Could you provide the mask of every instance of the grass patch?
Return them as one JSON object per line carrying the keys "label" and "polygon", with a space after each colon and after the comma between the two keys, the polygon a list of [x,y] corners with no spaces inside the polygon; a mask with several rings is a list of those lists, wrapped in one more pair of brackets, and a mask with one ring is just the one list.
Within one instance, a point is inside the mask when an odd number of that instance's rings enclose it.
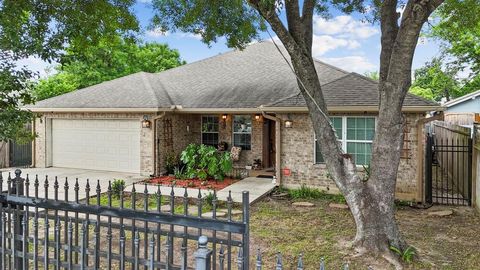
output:
{"label": "grass patch", "polygon": [[324,200],[339,203],[346,203],[345,199],[343,195],[335,194],[329,194],[325,191],[314,188],[309,187],[303,184],[300,188],[296,189],[290,189],[282,188],[282,192],[284,192],[288,193],[289,197],[295,200],[303,199],[312,200]]}

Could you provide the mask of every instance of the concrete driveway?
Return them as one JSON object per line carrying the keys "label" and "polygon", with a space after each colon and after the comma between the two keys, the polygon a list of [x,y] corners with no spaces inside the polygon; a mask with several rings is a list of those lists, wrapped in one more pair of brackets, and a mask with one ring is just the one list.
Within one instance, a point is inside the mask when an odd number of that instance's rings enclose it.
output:
{"label": "concrete driveway", "polygon": [[[90,196],[96,194],[97,179],[99,180],[101,192],[107,192],[108,180],[112,181],[115,179],[123,179],[127,186],[147,178],[136,174],[119,172],[101,171],[81,169],[50,167],[52,168],[26,168],[22,169],[22,177],[25,178],[29,175],[30,182],[29,195],[33,197],[35,194],[34,181],[36,175],[38,175],[39,183],[38,193],[39,197],[45,197],[45,180],[47,176],[49,185],[47,189],[48,194],[48,198],[54,198],[54,185],[55,177],[57,177],[59,185],[58,192],[58,200],[64,200],[65,196],[65,180],[68,179],[69,188],[68,191],[68,199],[71,201],[75,199],[75,191],[74,189],[75,181],[78,177],[79,189],[79,200],[84,199],[86,196],[85,188],[87,183],[87,179],[89,179],[90,187]],[[5,169],[0,169],[3,177],[3,183],[2,190],[7,190],[7,179],[9,172],[14,179],[15,175],[14,172],[16,168],[7,168]]]}

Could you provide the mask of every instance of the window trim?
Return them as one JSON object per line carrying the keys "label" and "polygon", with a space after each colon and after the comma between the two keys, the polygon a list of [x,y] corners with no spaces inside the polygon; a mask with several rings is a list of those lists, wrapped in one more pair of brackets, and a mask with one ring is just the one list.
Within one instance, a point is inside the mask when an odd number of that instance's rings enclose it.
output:
{"label": "window trim", "polygon": [[[201,123],[200,127],[201,131],[200,134],[200,138],[201,144],[204,144],[203,139],[203,134],[216,134],[218,135],[217,137],[218,139],[217,146],[219,142],[220,144],[219,138],[220,140],[219,128],[220,130],[220,117],[217,115],[201,115]],[[218,131],[214,132],[204,132],[203,129],[204,117],[217,117],[218,121]]]}
{"label": "window trim", "polygon": [[[242,151],[251,151],[252,147],[252,143],[253,125],[253,120],[254,122],[252,115],[248,114],[234,114],[236,115],[232,115],[232,146],[236,146],[235,143],[235,134],[249,134],[250,136],[250,149],[243,149],[243,147],[242,146]],[[251,124],[251,128],[250,132],[235,132],[235,116],[246,116],[250,117]]]}
{"label": "window trim", "polygon": [[[373,139],[371,140],[348,140],[347,137],[347,118],[363,118],[367,119],[369,118],[373,118],[375,122],[375,133],[376,135],[377,125],[378,121],[377,120],[378,116],[373,116],[351,115],[339,115],[337,116],[333,115],[332,118],[336,117],[342,119],[342,138],[338,140],[341,142],[342,149],[346,154],[347,150],[347,146],[348,142],[357,143],[373,143]],[[317,162],[317,157],[316,144],[317,140],[315,132],[313,132],[313,142],[314,153],[313,158],[315,166],[316,165],[321,164],[325,164],[325,162]],[[366,164],[356,164],[357,167],[364,167],[362,166]]]}

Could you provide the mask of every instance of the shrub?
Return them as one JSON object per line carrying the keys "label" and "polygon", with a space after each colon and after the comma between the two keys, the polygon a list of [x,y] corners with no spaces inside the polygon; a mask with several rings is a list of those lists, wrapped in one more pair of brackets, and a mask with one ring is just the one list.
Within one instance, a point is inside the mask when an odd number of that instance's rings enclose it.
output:
{"label": "shrub", "polygon": [[340,203],[346,203],[345,198],[341,195],[339,195],[329,194],[322,190],[321,192],[320,190],[313,188],[309,187],[305,185],[303,185],[298,189],[285,189],[288,193],[291,198],[294,199],[320,199],[332,201]]}
{"label": "shrub", "polygon": [[174,174],[175,172],[175,168],[178,168],[180,164],[178,156],[174,153],[167,153],[165,157],[165,169],[168,175],[169,174]]}
{"label": "shrub", "polygon": [[115,179],[112,183],[112,193],[114,197],[119,198],[122,191],[124,191],[126,185],[124,180],[122,179]]}
{"label": "shrub", "polygon": [[190,178],[198,178],[204,180],[209,178],[213,178],[217,180],[223,180],[226,174],[232,170],[232,160],[229,153],[219,153],[215,147],[203,145],[191,144],[181,153],[180,159],[185,165],[185,174]]}

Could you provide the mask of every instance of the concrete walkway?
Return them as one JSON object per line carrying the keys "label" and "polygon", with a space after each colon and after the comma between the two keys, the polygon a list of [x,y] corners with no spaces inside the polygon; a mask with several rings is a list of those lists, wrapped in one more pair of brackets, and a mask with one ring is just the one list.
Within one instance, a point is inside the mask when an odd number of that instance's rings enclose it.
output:
{"label": "concrete walkway", "polygon": [[[59,185],[58,192],[58,199],[62,201],[65,197],[65,179],[68,178],[69,189],[68,190],[68,199],[71,201],[75,199],[75,192],[74,187],[75,181],[78,177],[79,189],[79,200],[85,199],[86,195],[85,187],[88,179],[90,184],[90,197],[96,194],[97,179],[99,180],[101,192],[106,192],[108,187],[108,181],[112,181],[116,179],[123,179],[127,185],[125,191],[131,192],[134,183],[138,183],[135,186],[136,192],[143,193],[145,189],[145,184],[139,183],[147,178],[136,174],[115,172],[65,168],[27,168],[22,170],[22,177],[25,178],[29,175],[30,182],[29,195],[33,197],[35,193],[34,180],[37,174],[39,180],[38,197],[45,198],[45,180],[48,175],[48,184],[47,190],[48,198],[54,198],[54,185],[55,177],[57,177]],[[243,191],[249,191],[249,203],[251,204],[257,201],[270,192],[275,186],[270,178],[248,177],[229,186],[217,192],[217,196],[219,200],[226,201],[230,190],[233,201],[238,203],[242,202],[242,195]],[[7,183],[8,173],[13,178],[15,177],[14,168],[8,168],[6,169],[0,169],[3,179],[3,183],[2,190],[7,190]],[[188,198],[198,198],[198,189],[187,188]],[[167,186],[160,186],[160,190],[163,195],[170,195],[172,188]],[[157,193],[158,185],[147,185],[147,190],[149,194]],[[183,196],[185,192],[185,188],[173,188],[175,196]],[[203,197],[212,192],[211,190],[200,190]]]}
{"label": "concrete walkway", "polygon": [[[249,191],[249,203],[251,204],[257,201],[270,192],[276,185],[272,183],[272,179],[253,177],[248,177],[229,186],[217,192],[217,196],[219,200],[226,201],[230,190],[233,201],[238,203],[242,202],[242,195],[243,191]],[[198,194],[198,189],[188,188],[186,190],[189,198],[197,198]],[[160,186],[161,195],[169,195],[173,188],[166,186]],[[149,194],[157,193],[158,187],[157,185],[147,185],[147,189]],[[173,190],[176,196],[183,196],[185,192],[185,188],[175,188],[174,186]],[[136,192],[144,192],[145,186],[142,184],[135,185]],[[211,190],[200,190],[202,196],[205,196],[212,192]],[[131,192],[133,186],[127,186],[126,191]]]}
{"label": "concrete walkway", "polygon": [[[44,185],[47,175],[49,184],[48,189],[48,198],[54,198],[54,185],[55,177],[57,177],[59,185],[58,192],[59,201],[65,199],[65,179],[68,178],[69,189],[68,190],[68,200],[75,200],[75,192],[74,187],[76,178],[78,178],[79,188],[79,200],[84,199],[86,195],[85,189],[88,178],[90,185],[90,195],[94,195],[96,192],[97,180],[99,180],[101,191],[106,193],[108,186],[108,181],[112,181],[115,179],[123,179],[126,183],[126,185],[130,185],[136,182],[144,180],[146,178],[137,174],[117,172],[91,170],[66,168],[58,168],[53,167],[49,168],[29,168],[21,169],[22,173],[20,177],[25,178],[29,175],[30,182],[29,195],[34,197],[35,193],[34,180],[36,175],[38,175],[39,182],[38,193],[39,197],[45,197],[45,187]],[[7,179],[9,172],[13,179],[15,176],[14,172],[16,168],[8,168],[4,169],[0,169],[3,177],[3,181],[2,190],[7,190]]]}

